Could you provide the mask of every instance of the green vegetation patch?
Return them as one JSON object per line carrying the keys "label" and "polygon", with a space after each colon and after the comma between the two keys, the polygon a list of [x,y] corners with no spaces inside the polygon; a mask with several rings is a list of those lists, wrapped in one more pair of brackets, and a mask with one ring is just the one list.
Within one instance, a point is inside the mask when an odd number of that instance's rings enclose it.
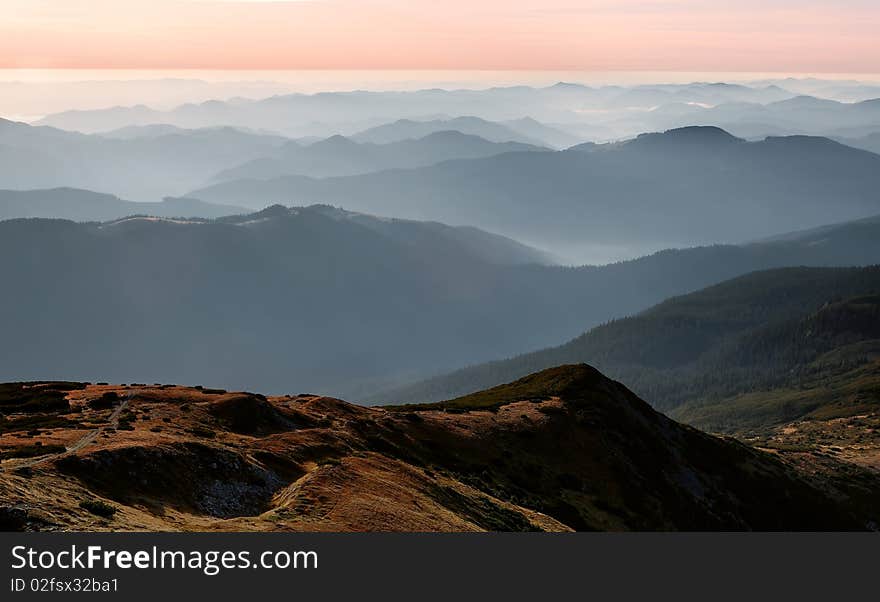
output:
{"label": "green vegetation patch", "polygon": [[112,505],[100,500],[84,500],[79,503],[79,507],[97,516],[105,518],[110,518],[114,516],[117,511],[117,509]]}

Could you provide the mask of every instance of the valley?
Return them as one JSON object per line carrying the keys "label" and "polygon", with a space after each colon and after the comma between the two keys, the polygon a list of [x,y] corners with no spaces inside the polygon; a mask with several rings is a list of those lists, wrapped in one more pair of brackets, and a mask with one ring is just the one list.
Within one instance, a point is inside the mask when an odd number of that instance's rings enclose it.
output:
{"label": "valley", "polygon": [[[877,82],[809,76],[666,81],[666,73],[622,83],[561,80],[550,72],[520,84],[419,87],[402,81],[386,89],[294,89],[292,83],[155,80],[58,82],[56,88],[92,98],[47,98],[47,84],[0,82],[29,121],[0,117],[0,532],[264,532],[877,531],[880,525],[880,105]],[[191,2],[186,10],[259,10],[263,6]],[[112,105],[139,90],[165,102]],[[208,90],[237,90],[243,95],[205,99]],[[299,3],[268,3],[277,11],[299,10]]]}

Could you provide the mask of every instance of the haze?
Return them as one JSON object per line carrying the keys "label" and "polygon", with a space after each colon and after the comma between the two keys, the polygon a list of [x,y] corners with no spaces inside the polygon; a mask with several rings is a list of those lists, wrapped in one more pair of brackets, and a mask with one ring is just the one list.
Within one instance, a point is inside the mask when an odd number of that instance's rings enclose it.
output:
{"label": "haze", "polygon": [[435,2],[398,0],[271,2],[171,0],[0,0],[5,17],[0,29],[0,275],[16,293],[0,301],[9,353],[1,361],[6,379],[47,378],[200,383],[273,392],[301,388],[365,399],[434,374],[563,343],[597,324],[644,310],[656,302],[757,270],[797,265],[848,266],[878,262],[876,243],[852,243],[853,232],[875,237],[880,211],[880,10],[875,2],[638,0],[610,1]]}

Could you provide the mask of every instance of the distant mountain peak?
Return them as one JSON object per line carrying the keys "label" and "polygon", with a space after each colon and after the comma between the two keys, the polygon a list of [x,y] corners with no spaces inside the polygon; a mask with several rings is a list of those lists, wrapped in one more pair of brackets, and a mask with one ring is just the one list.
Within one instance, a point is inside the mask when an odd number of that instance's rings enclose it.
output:
{"label": "distant mountain peak", "polygon": [[414,139],[421,142],[460,143],[478,143],[493,144],[480,136],[473,134],[465,133],[455,129],[449,129],[432,132],[420,138]]}
{"label": "distant mountain peak", "polygon": [[649,133],[641,134],[628,144],[645,145],[679,143],[708,145],[726,144],[743,142],[743,140],[732,135],[726,131],[716,126],[688,126],[679,128],[671,129],[661,133]]}
{"label": "distant mountain peak", "polygon": [[564,150],[567,152],[590,152],[601,146],[593,142],[585,142],[583,143],[571,146]]}
{"label": "distant mountain peak", "polygon": [[716,126],[687,126],[676,128],[665,131],[664,135],[670,137],[683,137],[707,139],[740,140],[723,129]]}
{"label": "distant mountain peak", "polygon": [[359,146],[358,143],[342,135],[337,134],[327,138],[316,142],[309,146],[313,148],[347,148]]}
{"label": "distant mountain peak", "polygon": [[441,130],[429,133],[420,140],[433,140],[456,139],[479,139],[479,137],[474,135],[466,134],[457,130],[452,129],[448,130]]}
{"label": "distant mountain peak", "polygon": [[791,98],[775,102],[768,105],[778,108],[823,108],[841,105],[838,101],[820,98],[808,95],[800,95]]}
{"label": "distant mountain peak", "polygon": [[0,127],[6,128],[33,127],[28,124],[24,122],[7,119],[0,117]]}
{"label": "distant mountain peak", "polygon": [[295,214],[295,210],[283,205],[276,203],[254,213],[233,217],[229,219],[235,223],[242,223],[251,222],[259,220],[263,221],[287,217]]}
{"label": "distant mountain peak", "polygon": [[528,115],[517,119],[513,120],[509,123],[527,124],[536,125],[545,125]]}
{"label": "distant mountain peak", "polygon": [[569,82],[560,81],[550,86],[549,85],[549,89],[562,90],[568,90],[585,89],[586,87],[581,84]]}
{"label": "distant mountain peak", "polygon": [[327,204],[320,203],[292,209],[301,213],[311,213],[334,219],[334,220],[347,219],[358,216],[373,217],[362,214],[356,212],[348,211],[340,207],[337,207]]}

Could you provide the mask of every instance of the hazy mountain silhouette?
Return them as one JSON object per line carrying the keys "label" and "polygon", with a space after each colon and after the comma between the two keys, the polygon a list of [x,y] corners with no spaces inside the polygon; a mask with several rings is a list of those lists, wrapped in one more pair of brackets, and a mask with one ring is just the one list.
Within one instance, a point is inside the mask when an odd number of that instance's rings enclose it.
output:
{"label": "hazy mountain silhouette", "polygon": [[82,188],[115,194],[138,201],[160,200],[165,196],[177,196],[205,182],[220,170],[269,153],[287,140],[282,137],[247,133],[234,128],[215,128],[199,130],[176,130],[158,129],[158,135],[131,136],[130,130],[119,138],[80,134],[49,127],[35,127],[22,123],[0,120],[0,181],[5,188],[24,189],[66,187]]}
{"label": "hazy mountain silhouette", "polygon": [[[324,207],[290,210],[277,207],[257,214],[210,223],[185,223],[135,218],[102,225],[46,220],[1,221],[2,277],[18,294],[6,296],[0,314],[10,337],[29,349],[3,352],[6,378],[45,369],[54,373],[90,373],[100,365],[121,378],[149,365],[151,374],[178,375],[219,384],[254,383],[263,378],[279,391],[298,383],[325,390],[350,388],[357,382],[409,372],[437,362],[451,366],[454,358],[521,346],[523,336],[551,337],[559,326],[570,326],[577,312],[577,297],[568,293],[575,284],[564,269],[518,264],[547,261],[545,255],[511,241],[473,229],[355,216]],[[548,318],[521,332],[504,331],[533,308],[545,308]],[[71,337],[91,341],[81,353],[71,353]],[[135,346],[128,353],[118,353],[125,340]],[[418,341],[433,341],[426,350]],[[25,308],[25,298],[36,303]]]}
{"label": "hazy mountain silhouette", "polygon": [[272,156],[256,159],[239,166],[222,171],[214,177],[215,182],[239,179],[266,179],[288,175],[303,175],[319,177],[362,174],[385,169],[427,166],[451,159],[481,158],[509,152],[542,151],[542,147],[515,142],[495,143],[476,136],[463,134],[457,131],[438,131],[421,138],[378,144],[357,142],[339,135],[304,146],[295,142],[288,142],[273,152]]}
{"label": "hazy mountain silhouette", "polygon": [[442,119],[422,121],[403,119],[371,128],[353,135],[352,139],[361,142],[368,142],[376,144],[383,144],[421,138],[440,132],[455,131],[472,136],[476,136],[492,142],[513,142],[541,146],[545,144],[542,137],[534,137],[520,132],[513,127],[472,116],[464,116],[450,119]]}
{"label": "hazy mountain silhouette", "polygon": [[[93,133],[131,126],[166,124],[184,128],[196,128],[229,125],[256,131],[276,131],[294,137],[335,134],[353,135],[379,124],[382,129],[374,134],[392,136],[368,141],[383,142],[423,136],[439,129],[454,129],[496,141],[518,141],[564,148],[585,140],[614,140],[633,136],[640,132],[669,129],[689,125],[711,125],[727,129],[736,135],[749,138],[777,135],[803,134],[833,136],[858,136],[880,130],[877,95],[869,96],[874,88],[863,86],[808,85],[783,81],[802,93],[792,92],[773,83],[746,85],[719,82],[592,87],[563,83],[541,88],[522,86],[502,87],[479,90],[424,90],[408,92],[328,92],[311,95],[296,94],[256,100],[215,101],[184,105],[165,112],[143,106],[121,107],[91,111],[71,111],[48,116],[40,124]],[[436,123],[434,128],[400,136],[384,124],[402,119],[402,129],[417,127],[408,122],[447,121],[460,114],[495,123],[491,130],[510,129],[506,136],[496,139],[488,128],[470,132],[463,123],[452,127]],[[537,120],[538,124],[531,123],[524,115]]]}
{"label": "hazy mountain silhouette", "polygon": [[319,216],[339,222],[341,227],[347,224],[356,224],[404,246],[414,253],[430,258],[434,253],[455,259],[464,258],[501,266],[530,265],[553,265],[556,261],[549,254],[505,237],[467,226],[451,226],[436,222],[424,222],[382,217],[348,211],[327,205],[315,205],[303,208],[291,208],[275,205],[254,213],[221,217],[215,221],[220,224],[250,225],[272,221],[286,222],[292,228],[302,228]]}
{"label": "hazy mountain silhouette", "polygon": [[[441,115],[453,116],[470,115],[486,120],[502,122],[529,138],[503,138],[499,141],[515,140],[538,144],[532,137],[539,130],[519,127],[514,122],[527,116],[581,139],[582,134],[569,129],[575,124],[606,132],[608,138],[617,138],[648,130],[673,127],[667,123],[652,121],[651,109],[667,104],[683,103],[698,107],[734,103],[772,103],[795,95],[775,85],[759,86],[705,82],[685,84],[589,87],[577,84],[563,83],[545,87],[513,86],[474,90],[360,91],[286,95],[256,100],[211,101],[198,104],[185,104],[165,112],[143,106],[121,107],[92,111],[69,111],[48,116],[39,123],[84,132],[100,132],[133,125],[168,124],[189,128],[229,125],[257,130],[277,131],[289,136],[354,134],[371,126],[400,119],[423,121]],[[562,141],[541,136],[543,144],[558,145]],[[493,140],[485,133],[453,128]],[[638,113],[638,125],[626,124]],[[393,140],[370,140],[377,143]],[[414,137],[409,134],[400,139]]]}
{"label": "hazy mountain silhouette", "polygon": [[[468,226],[450,226],[436,222],[423,222],[390,218],[383,218],[333,207],[316,205],[306,209],[334,219],[354,222],[397,242],[417,249],[419,253],[427,255],[434,253],[445,255],[460,253],[486,263],[498,265],[553,265],[557,261],[551,255],[508,238]],[[277,205],[245,219],[247,221],[263,214],[283,216],[288,209]],[[241,221],[236,217],[230,217],[223,221]]]}
{"label": "hazy mountain silhouette", "polygon": [[861,244],[854,235],[821,235],[821,241],[781,241],[737,247],[710,247],[660,253],[637,260],[601,267],[568,268],[522,264],[547,261],[544,255],[507,240],[471,229],[362,216],[323,206],[292,209],[276,206],[256,214],[192,223],[137,218],[101,225],[49,220],[0,221],[0,278],[12,293],[0,299],[5,344],[0,369],[0,379],[62,378],[196,382],[219,386],[287,391],[294,387],[356,398],[465,365],[553,345],[608,320],[638,312],[670,296],[692,291],[756,269],[790,265],[846,265],[880,263],[878,223],[866,224]]}
{"label": "hazy mountain silhouette", "polygon": [[[592,87],[562,83],[545,87],[514,86],[475,90],[423,90],[407,92],[328,92],[311,95],[297,94],[254,100],[215,101],[185,105],[163,112],[143,106],[122,107],[93,111],[72,111],[48,116],[39,123],[91,133],[127,127],[166,124],[189,129],[227,125],[258,131],[275,131],[291,137],[340,135],[357,135],[367,128],[380,127],[364,141],[385,142],[424,136],[440,129],[454,129],[495,141],[516,141],[562,148],[584,141],[620,140],[647,131],[659,131],[690,125],[718,126],[744,138],[797,134],[856,137],[880,130],[880,108],[876,97],[866,97],[872,88],[865,86],[847,91],[831,85],[791,85],[802,92],[791,92],[775,83],[746,85],[718,82],[698,82],[687,84],[667,84]],[[443,125],[442,121],[452,121],[482,119],[484,124]],[[412,123],[434,121],[433,128]],[[504,129],[509,130],[504,136],[494,137]],[[397,131],[417,129],[404,135]]]}
{"label": "hazy mountain silhouette", "polygon": [[794,136],[747,142],[716,128],[683,128],[614,144],[577,146],[564,152],[510,153],[482,159],[449,161],[430,167],[324,179],[288,177],[260,181],[238,180],[192,191],[189,196],[215,202],[239,204],[322,202],[340,204],[361,211],[476,225],[559,252],[566,244],[595,243],[652,245],[656,248],[755,239],[775,233],[880,213],[880,156],[820,138]]}
{"label": "hazy mountain silhouette", "polygon": [[791,92],[777,85],[749,85],[720,82],[696,82],[688,84],[650,84],[625,87],[614,98],[614,103],[625,106],[653,107],[674,102],[685,102],[695,105],[716,105],[724,103],[745,102],[765,104],[784,100],[793,96]]}
{"label": "hazy mountain silhouette", "polygon": [[685,116],[668,118],[663,125],[669,127],[691,124],[717,125],[743,137],[756,137],[777,134],[801,134],[831,136],[855,135],[843,132],[854,132],[867,133],[880,130],[880,102],[874,99],[853,103],[846,103],[810,96],[798,96],[766,104],[734,102],[705,108],[695,107]]}
{"label": "hazy mountain silhouette", "polygon": [[858,102],[875,98],[880,98],[880,86],[853,80],[841,80],[837,79],[827,80],[811,77],[788,77],[779,79],[770,79],[750,83],[754,86],[771,85],[780,86],[794,94],[803,95],[812,95],[825,98],[831,98],[844,102]]}
{"label": "hazy mountain silhouette", "polygon": [[71,188],[56,188],[43,190],[0,190],[0,220],[19,218],[51,218],[66,219],[80,222],[95,221],[108,221],[134,215],[145,215],[161,217],[188,217],[213,218],[249,212],[241,207],[203,202],[196,199],[178,198],[167,198],[160,202],[134,202],[126,201],[112,195]]}
{"label": "hazy mountain silhouette", "polygon": [[503,124],[519,133],[532,139],[542,140],[544,144],[557,149],[563,149],[584,142],[584,138],[574,133],[570,133],[564,128],[553,127],[538,121],[530,117],[525,117],[518,119],[505,121]]}

